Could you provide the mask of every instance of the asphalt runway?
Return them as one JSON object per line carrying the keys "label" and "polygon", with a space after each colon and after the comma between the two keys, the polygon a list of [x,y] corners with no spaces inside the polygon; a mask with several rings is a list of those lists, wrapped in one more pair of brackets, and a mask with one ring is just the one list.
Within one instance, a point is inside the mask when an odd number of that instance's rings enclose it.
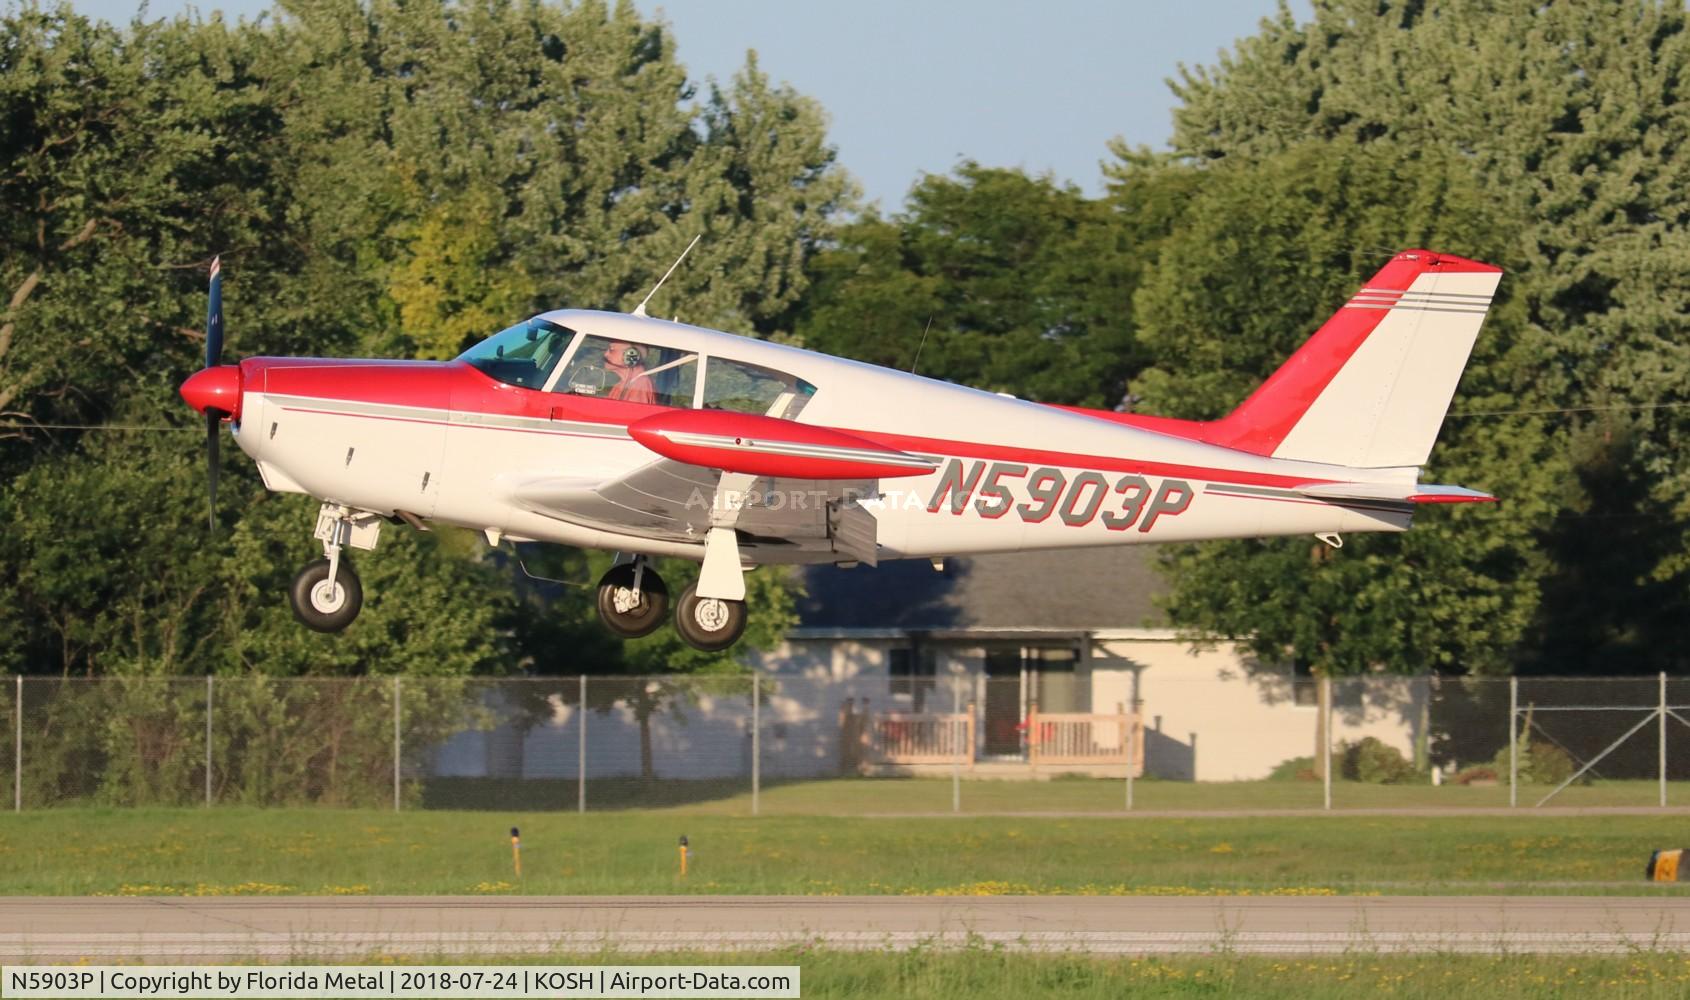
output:
{"label": "asphalt runway", "polygon": [[1690,898],[1457,896],[1447,897],[649,897],[0,898],[0,962],[283,960],[358,958],[383,955],[448,958],[501,954],[688,951],[743,952],[802,946],[857,949],[998,945],[1010,950],[1125,955],[1215,953],[1299,955],[1356,952],[1613,954],[1644,950],[1690,951]]}

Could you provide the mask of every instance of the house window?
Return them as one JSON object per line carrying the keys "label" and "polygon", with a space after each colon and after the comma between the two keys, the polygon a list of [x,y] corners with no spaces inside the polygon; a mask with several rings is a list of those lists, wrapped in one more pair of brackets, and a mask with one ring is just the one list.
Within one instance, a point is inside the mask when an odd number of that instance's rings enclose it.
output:
{"label": "house window", "polygon": [[1318,690],[1319,680],[1315,678],[1309,665],[1302,660],[1293,661],[1293,673],[1292,686],[1293,704],[1300,707],[1317,707],[1319,698]]}
{"label": "house window", "polygon": [[923,711],[926,696],[936,689],[936,663],[932,649],[894,648],[889,653],[890,694],[894,696],[906,695],[912,698],[915,711]]}
{"label": "house window", "polygon": [[1031,647],[1024,650],[1023,661],[1033,685],[1032,694],[1041,712],[1072,713],[1087,713],[1092,710],[1090,676],[1080,671],[1079,650],[1072,646],[1054,647]]}

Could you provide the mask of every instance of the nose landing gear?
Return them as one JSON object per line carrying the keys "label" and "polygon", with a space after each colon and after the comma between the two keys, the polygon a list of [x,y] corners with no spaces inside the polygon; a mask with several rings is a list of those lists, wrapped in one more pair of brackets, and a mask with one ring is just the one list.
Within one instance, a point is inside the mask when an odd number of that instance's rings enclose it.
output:
{"label": "nose landing gear", "polygon": [[349,626],[361,611],[362,597],[361,584],[349,561],[341,560],[335,566],[328,557],[307,563],[295,577],[289,591],[290,602],[297,619],[312,630],[325,633],[339,632]]}
{"label": "nose landing gear", "polygon": [[325,633],[341,632],[356,619],[361,609],[363,597],[360,581],[343,552],[347,545],[364,549],[373,549],[379,536],[380,520],[376,515],[354,511],[342,505],[324,503],[319,512],[315,535],[323,544],[324,557],[306,564],[296,575],[289,589],[290,603],[297,619],[309,629]]}

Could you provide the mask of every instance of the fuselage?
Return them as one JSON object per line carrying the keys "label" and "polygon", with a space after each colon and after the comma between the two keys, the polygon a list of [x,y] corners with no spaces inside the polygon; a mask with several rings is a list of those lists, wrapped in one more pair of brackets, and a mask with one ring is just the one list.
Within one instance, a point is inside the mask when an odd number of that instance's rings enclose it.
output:
{"label": "fuselage", "polygon": [[[1172,422],[1133,427],[1131,418],[1052,407],[795,348],[673,322],[614,313],[562,310],[538,318],[576,335],[555,372],[576,353],[604,340],[656,346],[703,369],[695,388],[658,402],[571,392],[566,384],[528,385],[499,379],[497,364],[258,358],[241,361],[235,439],[257,463],[269,489],[306,493],[350,508],[453,524],[509,537],[646,554],[702,558],[702,540],[677,531],[627,531],[512,501],[521,484],[543,476],[612,480],[659,458],[630,434],[628,425],[665,410],[708,404],[712,365],[774,373],[805,392],[790,418],[800,424],[841,430],[900,455],[924,457],[933,471],[877,479],[862,504],[876,519],[882,558],[894,558],[1267,535],[1403,530],[1409,524],[1411,505],[1387,500],[1323,500],[1296,491],[1296,487],[1357,479],[1356,469],[1265,457],[1181,436]],[[839,555],[825,545],[763,544],[753,536],[740,545],[748,563],[836,561]],[[765,504],[806,502],[806,491],[784,480],[782,489],[760,496]],[[1417,469],[1369,470],[1382,483],[1412,482]]]}

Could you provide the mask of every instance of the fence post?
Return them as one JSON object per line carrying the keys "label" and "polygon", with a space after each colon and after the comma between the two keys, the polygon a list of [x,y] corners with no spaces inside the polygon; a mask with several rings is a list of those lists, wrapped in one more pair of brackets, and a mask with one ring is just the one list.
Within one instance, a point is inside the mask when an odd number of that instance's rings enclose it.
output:
{"label": "fence post", "polygon": [[965,721],[959,717],[961,693],[960,686],[960,677],[952,677],[952,690],[953,700],[951,719],[947,727],[947,742],[951,744],[952,768],[952,813],[960,813],[960,775],[962,755],[962,748],[954,745],[958,739],[968,735],[968,727]]}
{"label": "fence post", "polygon": [[844,775],[851,766],[851,728],[853,724],[853,709],[854,699],[848,696],[840,704],[838,710],[838,758],[839,774]]}
{"label": "fence post", "polygon": [[871,699],[865,695],[861,700],[861,711],[856,728],[857,732],[857,747],[856,756],[859,772],[863,772],[862,762],[871,760],[876,736],[872,714]]}
{"label": "fence post", "polygon": [[753,816],[759,815],[760,809],[760,675],[754,673],[752,677],[752,711],[751,715],[752,737],[752,757],[751,768],[752,786],[751,811]]}
{"label": "fence post", "polygon": [[1134,769],[1134,720],[1126,714],[1125,703],[1118,703],[1117,711],[1121,718],[1122,734],[1122,742],[1125,750],[1126,766],[1125,809],[1129,810],[1133,809]]}
{"label": "fence post", "polygon": [[1517,807],[1518,782],[1517,778],[1518,764],[1518,736],[1517,729],[1518,707],[1518,676],[1510,676],[1510,706],[1508,726],[1509,730],[1509,804],[1511,808]]}
{"label": "fence post", "polygon": [[1667,722],[1668,714],[1667,691],[1667,675],[1664,671],[1659,674],[1659,726],[1658,749],[1659,787],[1659,805],[1664,809],[1667,804]]}
{"label": "fence post", "polygon": [[1320,711],[1322,715],[1321,726],[1323,735],[1322,748],[1323,810],[1332,810],[1332,765],[1331,750],[1333,741],[1332,722],[1332,703],[1329,676],[1323,672],[1320,681]]}
{"label": "fence post", "polygon": [[395,674],[393,686],[393,808],[397,813],[401,808],[401,677]]}
{"label": "fence post", "polygon": [[1038,716],[1038,703],[1034,701],[1029,703],[1027,724],[1028,756],[1030,771],[1036,773],[1038,764],[1040,736],[1040,730]]}
{"label": "fence post", "polygon": [[586,810],[586,792],[587,770],[586,764],[587,742],[587,675],[581,675],[579,679],[578,769],[578,790],[577,811],[584,814]]}
{"label": "fence post", "polygon": [[977,757],[977,737],[976,702],[972,700],[967,703],[966,728],[965,732],[967,759],[967,766],[971,773],[974,771]]}
{"label": "fence post", "polygon": [[22,792],[23,731],[24,691],[23,676],[19,674],[16,679],[15,724],[14,769],[14,812],[21,812]]}
{"label": "fence post", "polygon": [[205,806],[209,808],[212,803],[213,727],[213,675],[207,674],[206,681],[205,764]]}

